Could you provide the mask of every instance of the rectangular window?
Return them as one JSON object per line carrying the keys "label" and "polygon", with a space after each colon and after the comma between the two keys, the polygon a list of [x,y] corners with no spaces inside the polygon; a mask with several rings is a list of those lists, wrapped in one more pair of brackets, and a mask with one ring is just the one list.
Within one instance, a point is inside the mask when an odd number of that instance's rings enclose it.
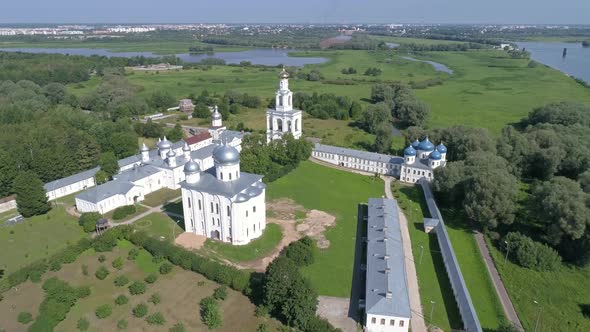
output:
{"label": "rectangular window", "polygon": [[247,236],[249,236],[249,229],[245,229],[247,230]]}
{"label": "rectangular window", "polygon": [[212,216],[212,225],[215,226],[215,220]]}
{"label": "rectangular window", "polygon": [[246,211],[246,217],[248,217],[248,211]]}
{"label": "rectangular window", "polygon": [[192,199],[188,198],[188,207],[191,208],[191,200]]}
{"label": "rectangular window", "polygon": [[256,232],[256,226],[254,223],[253,227],[253,231]]}
{"label": "rectangular window", "polygon": [[219,214],[219,205],[217,202],[216,207],[216,213]]}
{"label": "rectangular window", "polygon": [[198,206],[199,210],[202,210],[201,201],[202,200],[198,200]]}
{"label": "rectangular window", "polygon": [[253,211],[255,214],[256,210],[256,206],[253,206]]}
{"label": "rectangular window", "polygon": [[375,324],[376,323],[376,319],[377,318],[373,317],[372,316],[371,323]]}
{"label": "rectangular window", "polygon": [[220,226],[220,220],[221,219],[217,218],[217,225]]}
{"label": "rectangular window", "polygon": [[400,327],[404,327],[404,322],[405,321],[401,320],[400,319],[399,324]]}
{"label": "rectangular window", "polygon": [[233,174],[229,173],[229,178],[230,182],[232,179],[232,175]]}
{"label": "rectangular window", "polygon": [[390,325],[393,326],[395,325],[395,320],[393,319],[390,320]]}
{"label": "rectangular window", "polygon": [[214,206],[212,201],[210,204],[211,209],[211,213],[215,212],[214,211]]}
{"label": "rectangular window", "polygon": [[230,206],[227,206],[227,216],[230,216],[231,215]]}
{"label": "rectangular window", "polygon": [[381,325],[385,325],[386,320],[383,318],[380,320]]}

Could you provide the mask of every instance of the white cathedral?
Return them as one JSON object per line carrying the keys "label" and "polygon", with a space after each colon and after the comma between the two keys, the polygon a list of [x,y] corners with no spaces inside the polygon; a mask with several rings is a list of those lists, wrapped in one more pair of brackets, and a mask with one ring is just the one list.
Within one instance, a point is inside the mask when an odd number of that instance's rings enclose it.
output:
{"label": "white cathedral", "polygon": [[283,69],[279,75],[279,87],[276,93],[274,109],[268,109],[266,118],[267,124],[267,142],[279,139],[286,133],[291,133],[295,139],[299,139],[302,134],[302,111],[293,108],[293,94],[289,87],[289,75],[283,66]]}

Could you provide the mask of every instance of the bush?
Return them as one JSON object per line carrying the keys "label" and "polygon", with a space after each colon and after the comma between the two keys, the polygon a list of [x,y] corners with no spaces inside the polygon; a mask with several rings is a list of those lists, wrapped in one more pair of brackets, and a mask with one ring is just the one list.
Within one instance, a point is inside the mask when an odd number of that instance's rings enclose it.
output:
{"label": "bush", "polygon": [[164,317],[160,312],[157,312],[147,317],[146,320],[149,325],[164,325],[166,321]]}
{"label": "bush", "polygon": [[127,259],[130,260],[135,260],[139,254],[139,250],[137,248],[133,248],[129,251]]}
{"label": "bush", "polygon": [[101,264],[102,263],[106,260],[106,256],[102,254],[98,256],[98,260]]}
{"label": "bush", "polygon": [[83,331],[87,331],[90,325],[87,319],[83,318],[80,318],[77,323],[77,326],[78,330]]}
{"label": "bush", "polygon": [[123,305],[127,303],[128,303],[129,299],[123,294],[120,294],[115,300],[115,304],[119,305]]}
{"label": "bush", "polygon": [[129,287],[130,294],[135,295],[137,295],[144,294],[146,290],[146,284],[140,281],[134,281]]}
{"label": "bush", "polygon": [[169,329],[169,332],[185,332],[185,328],[183,324],[179,322],[180,323],[177,323]]}
{"label": "bush", "polygon": [[143,317],[147,314],[148,310],[148,308],[146,304],[141,303],[139,304],[133,308],[132,312],[135,317],[139,318]]}
{"label": "bush", "polygon": [[146,283],[152,284],[157,281],[158,276],[157,275],[152,273],[153,274],[150,274],[144,279]]}
{"label": "bush", "polygon": [[315,244],[312,239],[308,237],[304,237],[304,238],[292,243],[284,249],[284,253],[286,257],[292,260],[299,266],[306,266],[311,265],[314,261]]}
{"label": "bush", "polygon": [[88,297],[91,293],[91,290],[89,286],[82,286],[76,289],[76,295],[79,299]]}
{"label": "bush", "polygon": [[225,286],[221,286],[217,288],[216,288],[213,294],[213,297],[218,300],[225,300],[227,296],[227,287]]}
{"label": "bush", "polygon": [[148,301],[155,305],[159,304],[161,301],[161,296],[157,293],[155,293],[151,295]]}
{"label": "bush", "polygon": [[127,321],[123,319],[124,320],[119,320],[117,323],[117,328],[121,330],[126,329],[128,327],[128,323]]}
{"label": "bush", "polygon": [[511,232],[506,235],[505,240],[508,244],[508,247],[503,247],[504,250],[509,249],[513,254],[508,256],[516,261],[516,263],[524,267],[540,271],[553,271],[559,268],[561,264],[561,258],[557,252],[552,248],[543,243],[537,242],[528,237],[517,232]]}
{"label": "bush", "polygon": [[165,262],[160,266],[159,270],[162,275],[167,274],[171,272],[173,267],[172,266],[170,263],[166,262]]}
{"label": "bush", "polygon": [[31,313],[27,312],[20,312],[17,319],[19,323],[23,324],[27,324],[33,320],[32,315]]}
{"label": "bush", "polygon": [[112,218],[115,220],[119,220],[123,219],[128,216],[133,214],[136,213],[136,207],[133,205],[125,205],[127,206],[122,206],[117,208],[114,210]]}
{"label": "bush", "polygon": [[200,311],[202,320],[204,324],[208,326],[209,329],[219,328],[222,324],[222,319],[221,315],[219,311],[218,305],[215,299],[211,297],[206,297],[201,300],[200,305],[201,310]]}
{"label": "bush", "polygon": [[39,307],[39,314],[33,323],[29,328],[29,331],[52,331],[61,321],[65,319],[72,306],[75,304],[78,298],[76,289],[72,287],[67,283],[54,277],[48,279],[44,282],[42,287],[45,292],[45,298]]}
{"label": "bush", "polygon": [[102,319],[109,317],[112,313],[112,308],[109,304],[105,304],[100,306],[95,310],[95,314],[97,318]]}
{"label": "bush", "polygon": [[255,316],[258,317],[264,317],[268,316],[268,309],[267,307],[263,305],[260,305],[256,307],[255,312]]}
{"label": "bush", "polygon": [[96,224],[98,220],[102,218],[101,214],[97,212],[90,212],[88,213],[82,213],[78,221],[79,225],[82,226],[85,232],[93,232],[96,228]]}
{"label": "bush", "polygon": [[256,331],[259,332],[269,332],[269,329],[266,323],[260,323]]}
{"label": "bush", "polygon": [[112,263],[113,268],[120,270],[123,268],[123,259],[121,257],[117,257]]}
{"label": "bush", "polygon": [[103,280],[109,275],[109,271],[107,270],[105,266],[101,265],[97,271],[95,273],[96,278],[100,279],[98,280]]}
{"label": "bush", "polygon": [[129,279],[126,276],[122,275],[118,275],[114,280],[114,284],[118,287],[122,287],[129,283]]}

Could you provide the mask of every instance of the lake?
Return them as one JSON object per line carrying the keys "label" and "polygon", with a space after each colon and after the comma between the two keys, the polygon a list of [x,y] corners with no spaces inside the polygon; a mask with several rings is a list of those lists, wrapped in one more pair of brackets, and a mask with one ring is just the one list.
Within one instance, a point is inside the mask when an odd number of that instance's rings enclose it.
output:
{"label": "lake", "polygon": [[428,63],[429,64],[437,71],[444,72],[449,74],[453,74],[453,70],[446,66],[446,65],[432,61],[426,60],[422,60],[407,56],[399,56],[402,58],[411,61]]}
{"label": "lake", "polygon": [[[524,48],[531,53],[531,57],[536,61],[561,71],[571,76],[582,79],[587,82],[590,82],[590,48],[586,48],[582,47],[581,43],[564,43],[542,42],[516,42],[519,48]],[[567,48],[567,54],[564,58],[562,54],[564,48]]]}
{"label": "lake", "polygon": [[[217,52],[209,54],[202,53],[196,54],[183,53],[174,55],[187,63],[195,63],[207,58],[216,58],[225,60],[229,64],[238,64],[243,61],[249,61],[253,64],[259,65],[276,66],[282,64],[288,66],[296,66],[300,67],[309,64],[320,64],[328,61],[328,58],[318,57],[293,57],[289,56],[289,52],[298,52],[294,50],[264,49],[252,49],[250,50],[235,52]],[[160,57],[163,55],[158,55],[151,52],[115,52],[105,49],[79,48],[0,48],[0,51],[13,52],[40,53],[52,53],[87,56],[96,55],[110,57],[129,57],[142,56],[151,58],[154,57]]]}

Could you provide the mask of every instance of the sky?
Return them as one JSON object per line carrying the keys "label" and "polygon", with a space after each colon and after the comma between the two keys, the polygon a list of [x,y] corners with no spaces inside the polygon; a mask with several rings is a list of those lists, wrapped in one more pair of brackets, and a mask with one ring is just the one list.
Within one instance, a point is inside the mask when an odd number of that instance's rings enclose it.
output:
{"label": "sky", "polygon": [[0,23],[214,23],[465,23],[576,24],[590,24],[590,0],[290,0],[167,0],[0,0]]}

